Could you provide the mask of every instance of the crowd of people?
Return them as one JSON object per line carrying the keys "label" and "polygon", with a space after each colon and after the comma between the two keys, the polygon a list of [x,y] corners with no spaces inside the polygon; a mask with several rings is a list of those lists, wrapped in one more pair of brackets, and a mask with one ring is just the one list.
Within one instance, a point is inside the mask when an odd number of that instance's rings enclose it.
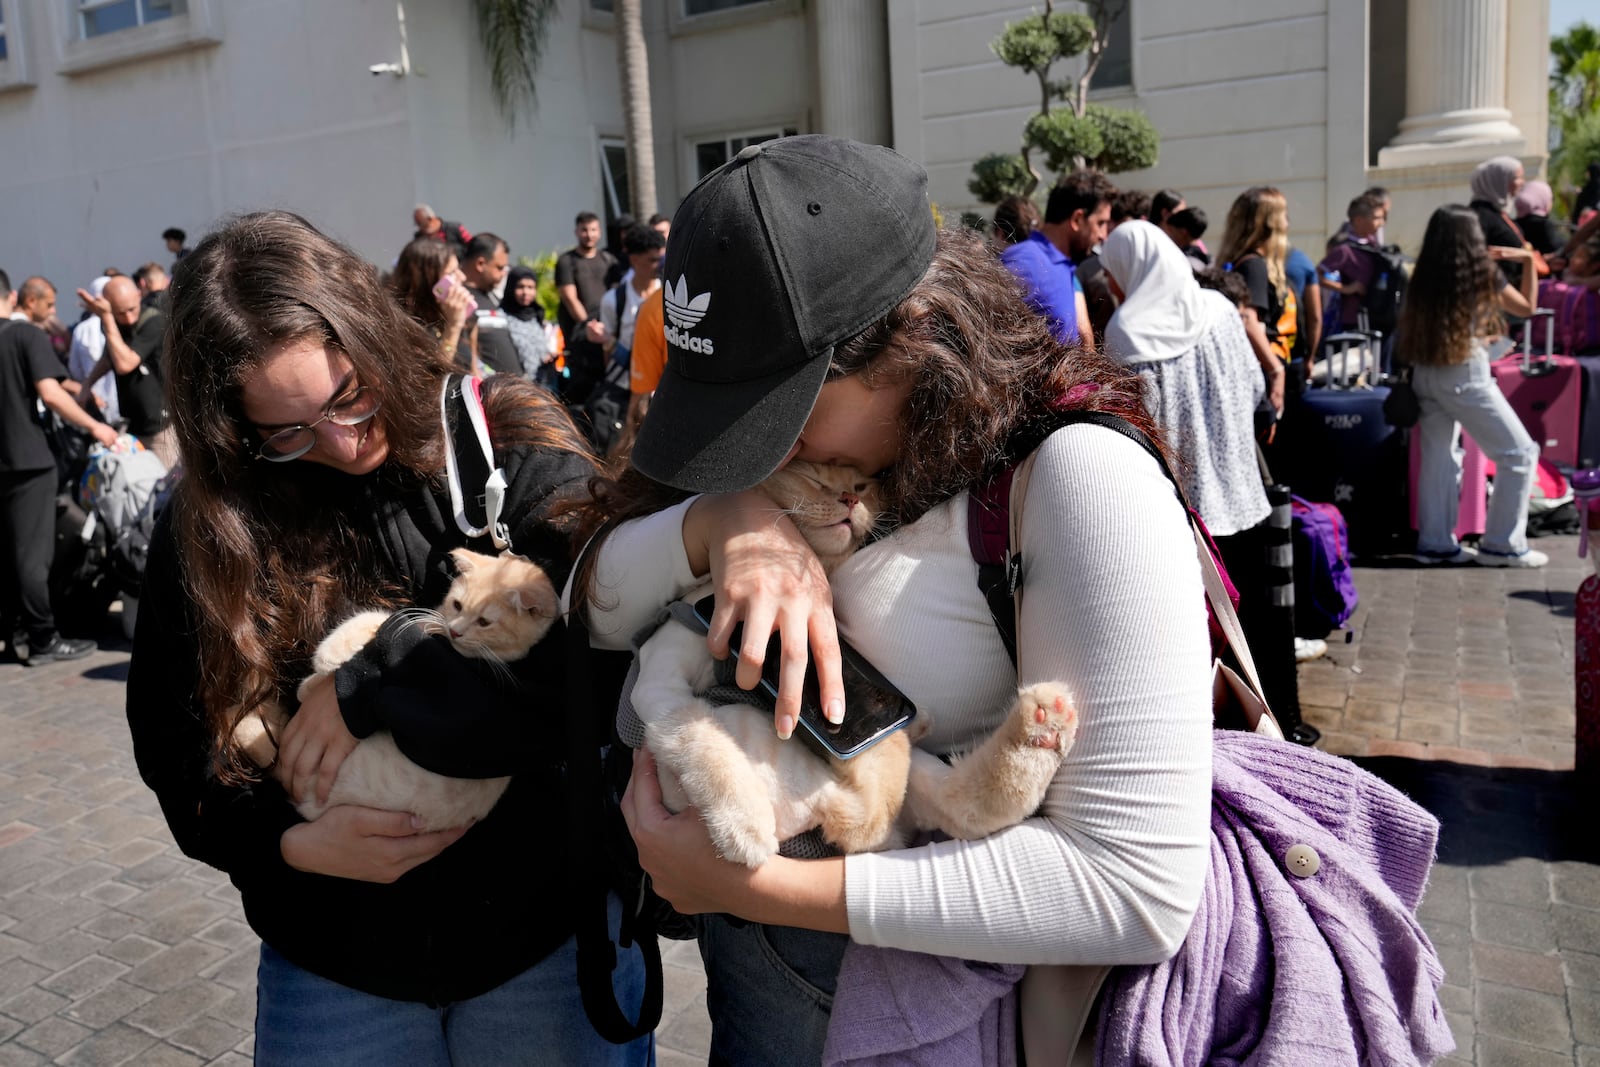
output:
{"label": "crowd of people", "polygon": [[[299,689],[328,625],[358,608],[434,606],[451,582],[450,550],[472,543],[444,478],[451,431],[439,412],[456,374],[478,382],[508,545],[546,571],[599,650],[625,650],[674,601],[709,581],[716,594],[707,642],[749,690],[776,654],[774,729],[793,733],[811,660],[815,701],[834,720],[844,708],[841,638],[902,687],[923,718],[917,745],[944,757],[991,733],[1020,685],[1064,683],[1084,727],[1034,818],[980,841],[922,842],[896,853],[773,859],[755,871],[719,858],[694,814],[666,810],[651,753],[638,750],[620,809],[654,891],[694,923],[708,971],[714,1063],[819,1062],[829,1041],[835,983],[849,942],[1003,965],[1142,966],[1171,958],[1190,933],[1210,857],[1212,653],[1191,524],[1163,469],[1168,458],[1239,588],[1247,639],[1264,676],[1320,651],[1267,622],[1267,482],[1276,420],[1317,375],[1321,335],[1394,319],[1420,402],[1424,464],[1418,559],[1538,567],[1519,525],[1535,448],[1487,377],[1484,340],[1533,307],[1540,272],[1600,272],[1592,219],[1567,238],[1548,222],[1549,200],[1502,159],[1479,168],[1470,205],[1438,209],[1397,306],[1383,189],[1363,191],[1316,261],[1290,247],[1286,196],[1264,185],[1238,195],[1212,248],[1206,215],[1173,189],[1143,195],[1089,170],[997,207],[990,236],[935,228],[922,169],[886,149],[806,135],[747,151],[695,188],[675,217],[622,222],[603,247],[600,218],[584,211],[554,269],[555,322],[505,240],[416,206],[413,236],[383,273],[297,215],[269,211],[225,221],[190,250],[181,230],[164,234],[176,266],[106,273],[75,293],[84,315],[68,328],[48,280],[0,281],[13,321],[0,332],[0,516],[8,548],[0,636],[24,663],[69,659],[93,647],[55,633],[44,583],[59,472],[46,426],[111,444],[119,427],[184,472],[151,546],[127,697],[136,756],[183,851],[231,874],[262,943],[257,1026],[258,1062],[651,1062],[650,1037],[612,1044],[591,1029],[574,924],[586,883],[550,875],[596,863],[596,846],[561,827],[572,764],[549,736],[585,662],[554,637],[537,646],[516,700],[457,713],[469,666],[433,659],[422,697],[354,715],[354,675]],[[469,750],[481,775],[514,775],[507,797],[478,824],[421,833],[407,814],[345,805],[305,823],[293,801],[326,793],[345,757],[380,728],[412,756]],[[829,579],[793,524],[752,488],[791,460],[851,466],[877,477],[878,535]],[[1022,616],[1009,651],[973,574],[967,495],[1031,453]],[[1458,420],[1501,465],[1489,528],[1475,553],[1455,543],[1447,464]],[[296,709],[266,774],[246,762],[233,735],[241,714],[273,702]],[[643,960],[623,951],[613,980],[619,1004],[635,1012],[643,999]],[[1022,1043],[1046,1040],[1024,1007]],[[1114,416],[1127,434],[1073,416]],[[609,895],[613,934],[625,902]]]}

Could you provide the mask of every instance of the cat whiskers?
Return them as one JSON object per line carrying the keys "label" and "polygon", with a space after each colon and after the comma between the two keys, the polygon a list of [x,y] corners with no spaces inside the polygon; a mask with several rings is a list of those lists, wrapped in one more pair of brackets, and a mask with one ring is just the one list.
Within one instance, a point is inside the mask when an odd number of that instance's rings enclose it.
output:
{"label": "cat whiskers", "polygon": [[433,609],[417,607],[402,610],[395,613],[393,619],[398,621],[401,632],[415,628],[428,635],[449,636],[448,627],[441,612]]}
{"label": "cat whiskers", "polygon": [[484,643],[464,636],[450,639],[454,647],[464,655],[475,660],[485,663],[498,680],[507,685],[513,685],[516,680],[512,670],[500,655]]}

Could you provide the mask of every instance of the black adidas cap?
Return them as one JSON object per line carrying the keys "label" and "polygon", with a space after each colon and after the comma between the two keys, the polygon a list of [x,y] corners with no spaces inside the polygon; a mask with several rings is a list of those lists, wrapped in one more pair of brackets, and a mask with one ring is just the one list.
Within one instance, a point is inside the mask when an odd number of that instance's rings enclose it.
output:
{"label": "black adidas cap", "polygon": [[696,186],[675,214],[663,272],[667,364],[632,452],[633,465],[654,480],[683,489],[712,492],[745,490],[766,478],[783,461],[805,425],[828,371],[834,348],[892,311],[924,274],[933,256],[937,236],[922,167],[888,149],[823,135],[786,137],[747,148]]}

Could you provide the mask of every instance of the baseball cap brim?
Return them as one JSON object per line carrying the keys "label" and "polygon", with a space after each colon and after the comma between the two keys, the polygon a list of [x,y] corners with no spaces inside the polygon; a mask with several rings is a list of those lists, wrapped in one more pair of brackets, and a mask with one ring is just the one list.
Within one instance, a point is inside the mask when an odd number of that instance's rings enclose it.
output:
{"label": "baseball cap brim", "polygon": [[[641,425],[633,454],[633,465],[652,480],[694,492],[735,492],[753,487],[775,472],[795,444],[815,404],[831,364],[831,351],[760,378],[741,382],[696,382],[680,375],[669,358],[651,404],[651,413]],[[669,411],[679,417],[664,418]]]}

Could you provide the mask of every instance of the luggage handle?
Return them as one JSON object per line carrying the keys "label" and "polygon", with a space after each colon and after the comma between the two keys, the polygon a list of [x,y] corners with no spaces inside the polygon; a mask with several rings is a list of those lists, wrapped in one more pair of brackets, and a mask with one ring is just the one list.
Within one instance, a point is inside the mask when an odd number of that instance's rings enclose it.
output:
{"label": "luggage handle", "polygon": [[[1554,310],[1547,308],[1536,308],[1530,316],[1525,320],[1522,345],[1523,352],[1521,371],[1524,377],[1539,377],[1553,372],[1556,368],[1553,357],[1554,327]],[[1534,361],[1532,351],[1532,330],[1535,323],[1540,318],[1547,319],[1544,334],[1544,351],[1539,361]]]}
{"label": "luggage handle", "polygon": [[[1355,388],[1343,384],[1348,378],[1349,353],[1352,347],[1359,347],[1358,377],[1368,373],[1368,358],[1372,353],[1373,338],[1382,336],[1373,332],[1351,331],[1334,334],[1323,339],[1323,344],[1336,346],[1336,350],[1329,355],[1329,376],[1328,383],[1330,388]],[[1333,364],[1335,355],[1338,359],[1338,365]],[[1366,383],[1370,387],[1370,377]]]}

